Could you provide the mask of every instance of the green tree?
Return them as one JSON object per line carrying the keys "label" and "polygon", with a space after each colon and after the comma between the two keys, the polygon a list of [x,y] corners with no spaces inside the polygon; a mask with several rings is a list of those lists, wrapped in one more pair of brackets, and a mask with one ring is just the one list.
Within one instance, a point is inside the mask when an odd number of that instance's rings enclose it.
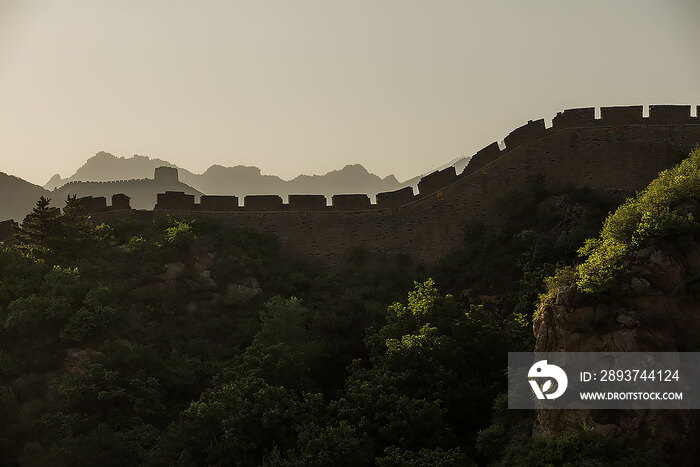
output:
{"label": "green tree", "polygon": [[58,239],[61,235],[61,225],[59,221],[60,211],[58,208],[49,207],[51,199],[42,196],[37,202],[31,213],[27,215],[21,225],[16,228],[15,237],[16,242],[15,247],[20,251],[37,260],[43,260],[48,261],[52,260],[59,243]]}
{"label": "green tree", "polygon": [[60,251],[60,257],[62,261],[68,264],[73,264],[95,244],[97,238],[95,228],[86,214],[82,203],[73,196],[69,195],[66,200],[66,204],[63,210],[63,215],[59,218],[61,226]]}

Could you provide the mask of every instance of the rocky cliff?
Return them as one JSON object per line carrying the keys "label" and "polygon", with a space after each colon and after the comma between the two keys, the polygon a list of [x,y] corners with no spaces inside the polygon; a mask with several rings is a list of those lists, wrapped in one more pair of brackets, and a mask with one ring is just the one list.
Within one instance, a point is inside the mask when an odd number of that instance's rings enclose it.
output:
{"label": "rocky cliff", "polygon": [[[700,245],[697,220],[700,213],[700,153],[697,151],[678,168],[666,172],[636,199],[627,203],[607,220],[600,237],[587,260],[575,269],[565,269],[550,281],[550,290],[542,299],[533,321],[536,340],[535,350],[539,352],[679,352],[700,350]],[[697,411],[653,410],[543,410],[538,412],[534,430],[535,434],[549,436],[586,427],[607,436],[636,438],[658,446],[684,459],[697,455],[697,440],[700,433],[700,416]],[[597,280],[609,273],[598,290],[590,290],[592,270]]]}

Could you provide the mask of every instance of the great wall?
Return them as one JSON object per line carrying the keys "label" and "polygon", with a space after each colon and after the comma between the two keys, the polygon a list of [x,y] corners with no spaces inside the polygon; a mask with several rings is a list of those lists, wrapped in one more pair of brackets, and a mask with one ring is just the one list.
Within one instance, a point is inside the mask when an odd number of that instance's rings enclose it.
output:
{"label": "great wall", "polygon": [[[700,107],[660,105],[651,105],[646,117],[642,106],[620,107],[601,107],[599,119],[594,108],[573,109],[558,113],[547,128],[543,119],[532,121],[510,133],[501,144],[494,142],[475,154],[460,175],[451,167],[423,177],[418,184],[418,194],[409,186],[397,191],[378,194],[374,204],[366,194],[334,195],[329,206],[324,195],[290,195],[287,203],[278,195],[245,196],[241,207],[236,196],[201,196],[201,202],[196,204],[194,195],[177,192],[159,193],[154,210],[131,210],[127,196],[113,195],[112,206],[107,206],[105,198],[81,198],[95,222],[130,217],[147,221],[158,215],[176,215],[182,217],[211,216],[231,224],[256,228],[276,234],[284,245],[297,254],[331,264],[343,261],[351,249],[360,247],[370,252],[389,254],[406,253],[416,260],[428,264],[463,243],[464,227],[469,221],[497,222],[495,203],[508,193],[522,186],[535,175],[541,177],[548,189],[557,190],[568,186],[588,187],[601,193],[629,195],[642,188],[660,172],[677,162],[700,142]],[[177,181],[177,170],[164,167],[156,170],[156,177]]]}

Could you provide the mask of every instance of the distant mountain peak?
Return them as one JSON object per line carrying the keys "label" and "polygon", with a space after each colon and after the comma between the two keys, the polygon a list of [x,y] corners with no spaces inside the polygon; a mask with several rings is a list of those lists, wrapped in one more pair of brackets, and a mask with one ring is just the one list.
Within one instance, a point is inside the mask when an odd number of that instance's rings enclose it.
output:
{"label": "distant mountain peak", "polygon": [[350,172],[366,174],[369,174],[368,170],[362,165],[360,164],[347,164],[339,171],[342,172],[346,172],[344,171]]}
{"label": "distant mountain peak", "polygon": [[283,196],[290,193],[305,193],[330,195],[349,192],[366,193],[372,196],[379,192],[395,190],[403,187],[394,176],[380,177],[370,172],[361,163],[347,164],[341,168],[317,175],[300,175],[290,180],[285,180],[275,175],[264,175],[259,167],[254,166],[240,165],[229,167],[218,164],[211,165],[203,174],[195,174],[168,161],[157,158],[135,154],[129,157],[116,156],[109,152],[102,150],[91,157],[71,176],[63,179],[59,175],[53,176],[45,186],[46,190],[54,190],[72,182],[106,182],[124,180],[140,180],[153,178],[154,171],[157,167],[164,166],[177,168],[182,182],[206,194],[228,194],[240,196],[251,194],[279,194]]}
{"label": "distant mountain peak", "polygon": [[[45,188],[50,190],[62,184],[62,179],[60,175],[55,173],[45,185]],[[51,188],[47,187],[51,186]]]}

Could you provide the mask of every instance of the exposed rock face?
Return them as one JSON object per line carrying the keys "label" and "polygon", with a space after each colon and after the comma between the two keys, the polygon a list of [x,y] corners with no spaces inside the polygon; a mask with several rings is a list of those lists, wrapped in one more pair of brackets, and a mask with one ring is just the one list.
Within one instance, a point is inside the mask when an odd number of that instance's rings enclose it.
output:
{"label": "exposed rock face", "polygon": [[[662,245],[638,250],[625,265],[625,270],[630,271],[613,294],[596,298],[578,293],[575,287],[560,287],[554,301],[542,303],[534,323],[536,342],[535,350],[539,352],[589,352],[698,351],[700,342],[700,297],[698,284],[700,276],[700,246],[693,241],[681,246]],[[544,410],[538,412],[534,430],[536,434],[549,435],[576,429],[584,426],[607,436],[633,436],[676,453],[685,459],[695,454],[700,428],[700,415],[697,411],[651,410]]]}

